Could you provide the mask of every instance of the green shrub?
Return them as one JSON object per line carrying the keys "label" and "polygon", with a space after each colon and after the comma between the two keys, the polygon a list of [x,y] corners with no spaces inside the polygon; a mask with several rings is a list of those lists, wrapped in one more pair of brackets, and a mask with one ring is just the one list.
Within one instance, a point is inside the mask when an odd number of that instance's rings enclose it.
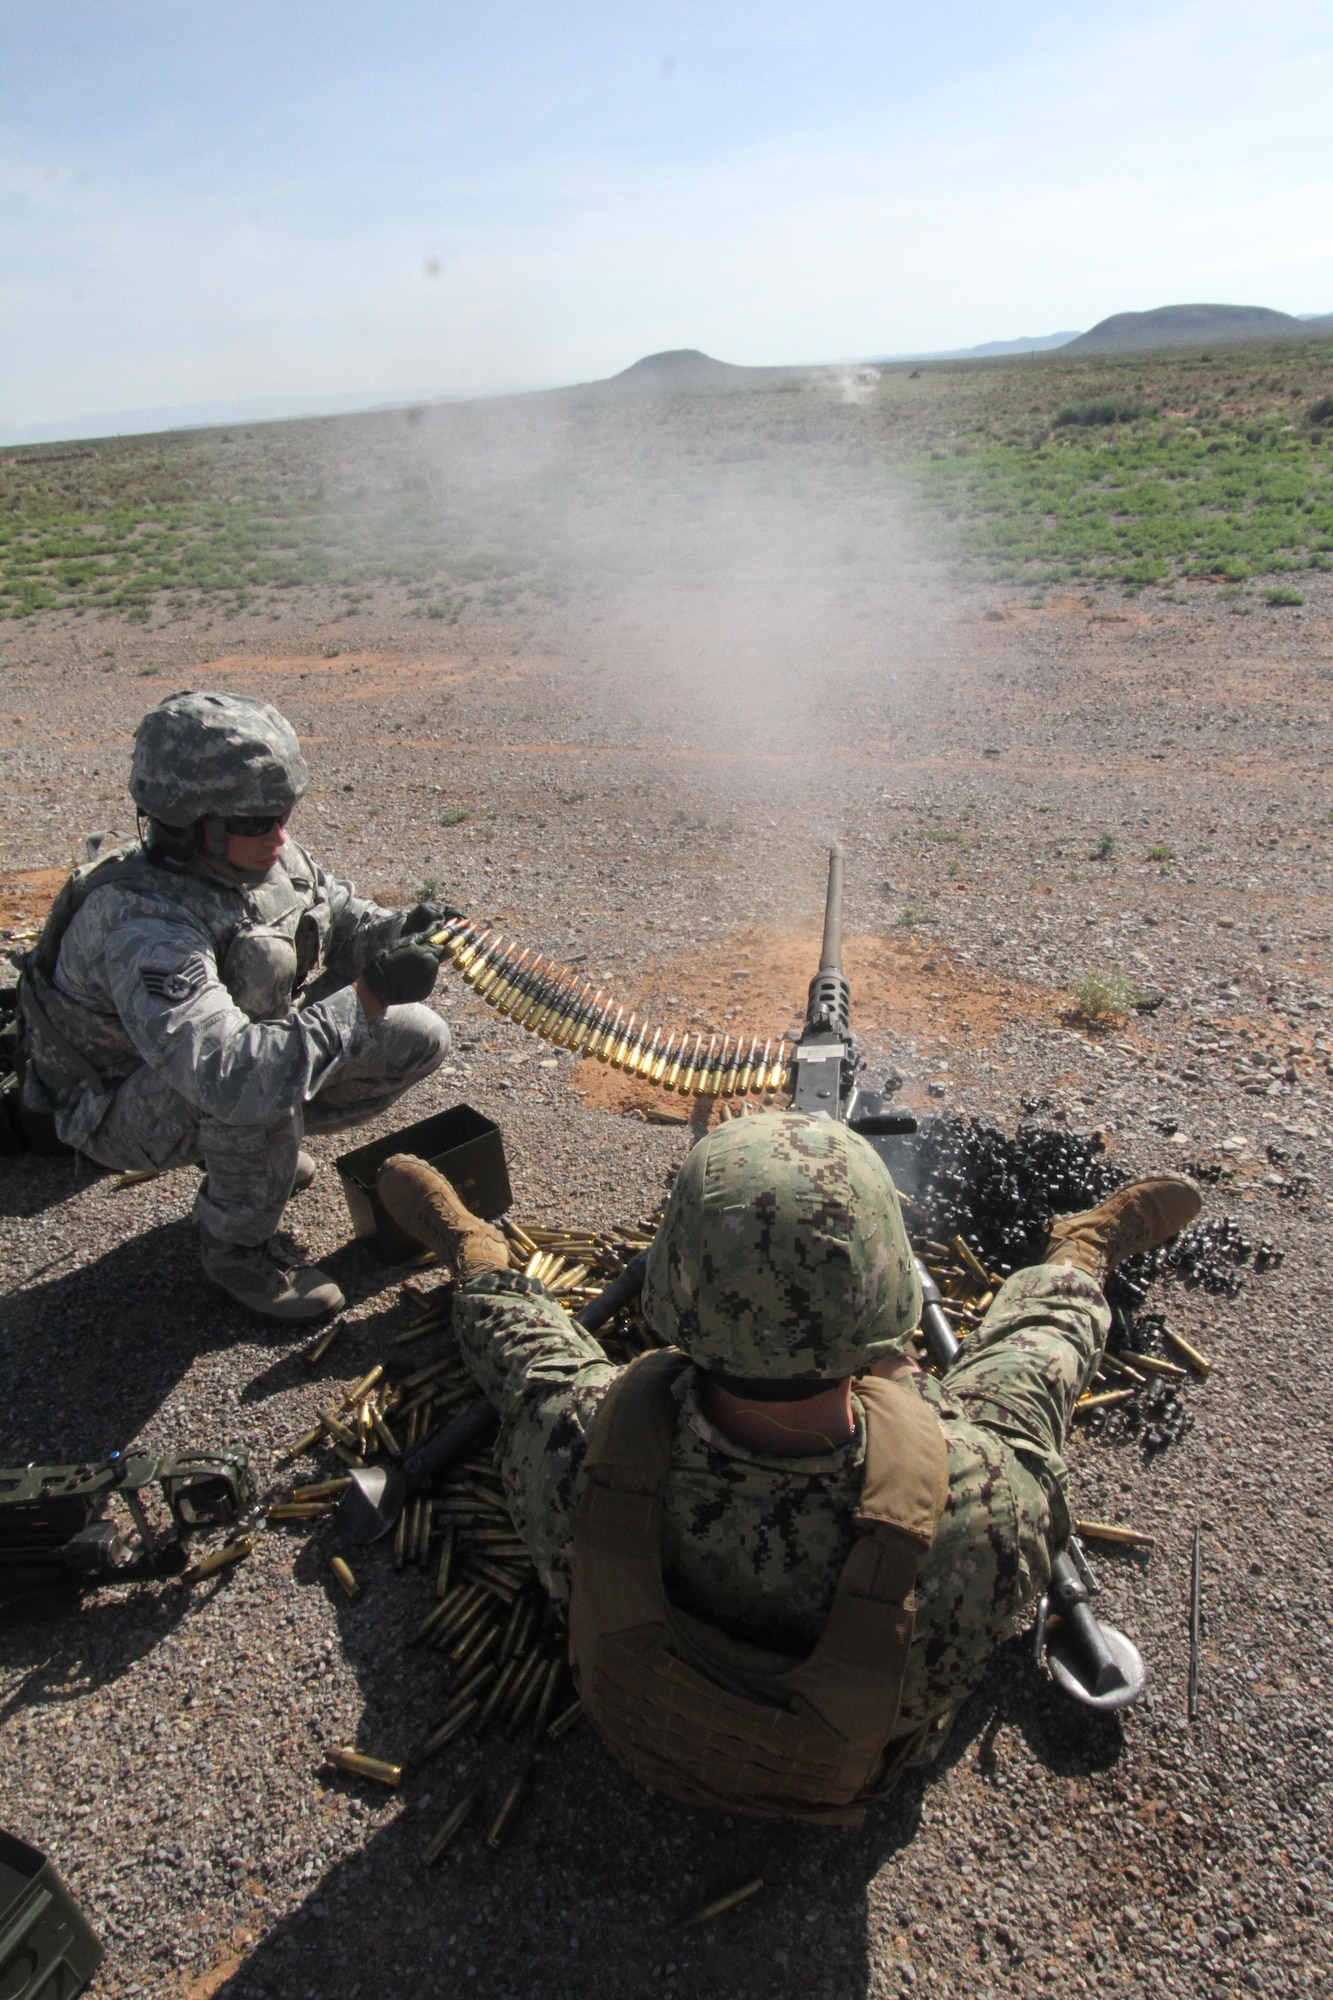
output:
{"label": "green shrub", "polygon": [[1161,864],[1169,864],[1174,858],[1172,849],[1165,844],[1151,846],[1147,851],[1147,859]]}
{"label": "green shrub", "polygon": [[1308,411],[1308,416],[1310,423],[1318,425],[1333,419],[1333,394],[1319,398]]}
{"label": "green shrub", "polygon": [[1135,398],[1109,396],[1066,405],[1058,411],[1053,421],[1053,428],[1083,427],[1087,428],[1132,422],[1155,413],[1153,407]]}
{"label": "green shrub", "polygon": [[1305,600],[1301,592],[1288,586],[1277,586],[1265,590],[1263,594],[1265,603],[1271,606],[1299,606],[1304,604]]}
{"label": "green shrub", "polygon": [[460,808],[448,809],[440,816],[440,824],[444,827],[452,827],[465,823],[472,817],[468,810]]}
{"label": "green shrub", "polygon": [[1132,1008],[1132,990],[1126,977],[1119,970],[1103,971],[1088,969],[1081,976],[1075,989],[1075,999],[1079,1016],[1093,1025],[1109,1025],[1123,1021]]}
{"label": "green shrub", "polygon": [[1114,857],[1117,850],[1117,838],[1115,834],[1109,831],[1104,831],[1100,836],[1095,853],[1094,858],[1104,861],[1108,861]]}

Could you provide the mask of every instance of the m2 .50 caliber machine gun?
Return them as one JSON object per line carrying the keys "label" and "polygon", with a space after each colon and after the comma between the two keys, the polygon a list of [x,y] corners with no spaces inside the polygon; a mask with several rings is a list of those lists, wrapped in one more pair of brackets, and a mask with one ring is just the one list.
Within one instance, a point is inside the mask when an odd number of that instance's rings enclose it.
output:
{"label": "m2 .50 caliber machine gun", "polygon": [[189,1451],[163,1456],[112,1452],[102,1462],[70,1466],[29,1466],[0,1470],[0,1610],[34,1599],[72,1594],[81,1584],[132,1580],[178,1572],[185,1564],[185,1543],[192,1532],[232,1524],[253,1498],[247,1452],[240,1448],[217,1453]]}
{"label": "m2 .50 caliber machine gun", "polygon": [[[850,1030],[851,989],[842,967],[843,852],[837,845],[831,850],[820,966],[809,988],[805,1028],[792,1054],[791,1108],[837,1119],[868,1139],[893,1174],[896,1164],[893,1140],[918,1130],[913,1115],[886,1107],[880,1095],[859,1088],[861,1066]],[[1044,1654],[1056,1681],[1071,1696],[1090,1707],[1107,1711],[1128,1706],[1139,1698],[1146,1686],[1147,1670],[1138,1649],[1120,1631],[1096,1618],[1089,1601],[1098,1586],[1077,1536],[1052,1562],[1049,1594],[1039,1603],[1034,1646],[1038,1661]],[[916,1262],[922,1293],[921,1332],[930,1361],[943,1376],[959,1354],[960,1344],[944,1311],[940,1290],[918,1256]]]}

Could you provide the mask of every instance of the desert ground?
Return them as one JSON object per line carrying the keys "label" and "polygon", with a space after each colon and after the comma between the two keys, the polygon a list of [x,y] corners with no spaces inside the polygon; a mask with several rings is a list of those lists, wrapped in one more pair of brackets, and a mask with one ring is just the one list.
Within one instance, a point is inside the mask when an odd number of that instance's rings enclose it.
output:
{"label": "desert ground", "polygon": [[[672,1024],[775,1036],[798,1022],[816,959],[827,845],[846,843],[853,1021],[872,1084],[897,1071],[909,1108],[1099,1131],[1119,1166],[1201,1168],[1208,1208],[1286,1254],[1227,1299],[1171,1282],[1153,1300],[1216,1366],[1186,1392],[1192,1426],[1166,1450],[1080,1430],[1070,1447],[1075,1513],[1142,1529],[1152,1550],[1103,1554],[1103,1613],[1135,1636],[1152,1669],[1148,1698],[1119,1719],[1091,1717],[1058,1695],[1017,1633],[969,1701],[940,1760],[850,1831],[707,1818],[637,1789],[584,1725],[542,1756],[526,1810],[498,1856],[473,1827],[431,1871],[419,1851],[476,1770],[498,1796],[517,1748],[465,1740],[386,1791],[327,1771],[332,1743],[410,1758],[441,1710],[440,1656],[404,1649],[430,1600],[427,1577],[395,1574],[386,1550],[357,1558],[365,1592],[349,1605],[330,1577],[331,1525],[261,1528],[253,1557],[212,1581],[100,1588],[65,1618],[0,1627],[0,1821],[52,1856],[108,1947],[98,2000],[366,2000],[373,1995],[801,1996],[1314,1993],[1333,1982],[1333,1539],[1329,1503],[1333,784],[1333,576],[1315,575],[1300,607],[1237,603],[1216,578],[1145,595],[960,584],[890,483],[868,504],[767,483],[657,504],[650,478],[640,508],[573,518],[567,591],[429,623],[391,579],[348,596],[307,584],[224,618],[194,605],[141,623],[54,610],[0,627],[0,926],[21,946],[92,830],[129,832],[128,738],[145,706],[179,687],[220,687],[272,698],[301,731],[313,778],[293,831],[327,864],[391,904],[426,884]],[[262,1493],[287,1490],[281,1451],[402,1329],[401,1279],[351,1240],[331,1140],[313,1142],[322,1172],[291,1207],[292,1227],[348,1292],[346,1322],[320,1365],[202,1288],[190,1226],[192,1171],[129,1187],[75,1160],[0,1161],[0,1463],[75,1460],[119,1446],[245,1443]],[[447,1067],[377,1131],[464,1099],[502,1125],[520,1220],[613,1225],[651,1216],[690,1142],[689,1107],[532,1041],[446,977],[435,996],[457,1039]],[[1190,1547],[1201,1524],[1206,1624],[1198,1721],[1185,1718]],[[758,1873],[765,1891],[708,1926],[681,1928],[706,1898]],[[1115,1021],[1088,1019],[1089,973],[1131,1002]]]}

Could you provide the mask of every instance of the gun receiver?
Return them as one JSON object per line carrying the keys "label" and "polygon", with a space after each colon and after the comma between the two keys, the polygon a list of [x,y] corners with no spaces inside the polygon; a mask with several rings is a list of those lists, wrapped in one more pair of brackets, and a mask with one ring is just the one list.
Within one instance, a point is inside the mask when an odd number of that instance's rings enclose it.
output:
{"label": "gun receiver", "polygon": [[822,948],[819,968],[809,987],[805,1026],[794,1052],[790,1105],[796,1110],[837,1119],[845,1116],[846,1101],[853,1088],[857,1065],[850,1030],[850,987],[842,969],[842,899],[844,858],[841,846],[835,845],[830,853]]}

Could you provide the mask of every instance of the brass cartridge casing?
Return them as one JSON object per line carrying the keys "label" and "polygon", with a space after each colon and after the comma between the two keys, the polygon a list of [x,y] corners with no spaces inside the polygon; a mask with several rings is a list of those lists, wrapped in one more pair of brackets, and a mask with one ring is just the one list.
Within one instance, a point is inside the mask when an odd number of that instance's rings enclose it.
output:
{"label": "brass cartridge casing", "polygon": [[583,1714],[583,1702],[579,1698],[552,1720],[547,1727],[547,1736],[552,1741],[557,1741],[578,1723]]}
{"label": "brass cartridge casing", "polygon": [[1178,1354],[1198,1373],[1205,1378],[1211,1374],[1214,1365],[1212,1360],[1195,1348],[1185,1339],[1168,1328],[1164,1328],[1164,1335]]}
{"label": "brass cartridge casing", "polygon": [[303,1487],[294,1487],[291,1496],[292,1500],[309,1502],[336,1498],[351,1485],[350,1477],[344,1478],[339,1477]]}
{"label": "brass cartridge casing", "polygon": [[668,1080],[668,1088],[674,1088],[680,1095],[691,1095],[695,1066],[702,1043],[702,1036],[696,1033],[692,1051],[685,1057],[683,1042],[682,1047],[683,1060],[679,1067]]}
{"label": "brass cartridge casing", "polygon": [[557,1659],[550,1662],[544,1680],[533,1723],[533,1736],[538,1740],[548,1725],[561,1678],[562,1662]]}
{"label": "brass cartridge casing", "polygon": [[450,1613],[442,1620],[437,1628],[436,1644],[441,1646],[457,1642],[470,1635],[481,1620],[490,1610],[489,1593],[482,1583],[472,1582],[465,1586],[458,1586],[466,1593]]}
{"label": "brass cartridge casing", "polygon": [[696,1075],[695,1094],[704,1095],[716,1095],[717,1075],[717,1038],[714,1034],[710,1039],[708,1051],[703,1065]]}
{"label": "brass cartridge casing", "polygon": [[502,1658],[507,1661],[516,1656],[514,1640],[524,1614],[525,1600],[520,1597],[515,1601],[505,1626],[502,1644]]}
{"label": "brass cartridge casing", "polygon": [[482,1665],[455,1688],[446,1706],[443,1720],[447,1720],[469,1701],[475,1697],[478,1701],[484,1700],[485,1692],[498,1675],[499,1667],[494,1661]]}
{"label": "brass cartridge casing", "polygon": [[579,989],[570,1012],[561,1023],[552,1039],[556,1047],[566,1047],[570,1045],[575,1034],[587,1019],[590,1011],[591,981],[585,980]]}
{"label": "brass cartridge casing", "polygon": [[523,976],[521,983],[522,989],[521,997],[510,1013],[510,1018],[516,1025],[524,1026],[528,1018],[541,1003],[540,997],[544,989],[541,967],[546,963],[539,955],[532,963]]}
{"label": "brass cartridge casing", "polygon": [[322,1331],[310,1348],[305,1351],[304,1358],[308,1366],[315,1367],[326,1353],[341,1330],[344,1323],[339,1317],[328,1327]]}
{"label": "brass cartridge casing", "polygon": [[307,1451],[320,1440],[324,1433],[324,1428],[321,1422],[303,1433],[289,1444],[280,1455],[285,1460],[293,1459]]}
{"label": "brass cartridge casing", "polygon": [[1083,1538],[1101,1541],[1113,1545],[1154,1547],[1156,1538],[1124,1525],[1079,1520],[1074,1525],[1074,1533]]}
{"label": "brass cartridge casing", "polygon": [[653,1084],[660,1083],[670,1062],[675,1039],[674,1034],[669,1034],[664,1049],[655,1058],[648,1073]]}
{"label": "brass cartridge casing", "polygon": [[431,1866],[438,1862],[469,1819],[481,1795],[481,1791],[479,1787],[469,1793],[455,1805],[422,1851],[422,1860],[425,1865]]}
{"label": "brass cartridge casing", "polygon": [[514,947],[505,943],[503,937],[497,937],[495,944],[487,956],[485,966],[474,981],[474,990],[479,997],[485,997],[494,987],[502,976]]}
{"label": "brass cartridge casing", "polygon": [[600,1004],[603,989],[598,988],[580,1010],[581,1017],[570,1034],[568,1045],[575,1052],[583,1050],[590,1038],[601,1011]]}
{"label": "brass cartridge casing", "polygon": [[270,1522],[307,1521],[326,1518],[332,1511],[332,1502],[315,1502],[287,1501],[271,1503],[266,1510],[266,1520]]}
{"label": "brass cartridge casing", "polygon": [[344,1412],[352,1410],[365,1399],[385,1374],[383,1364],[376,1364],[367,1374],[352,1386],[343,1397],[340,1407]]}
{"label": "brass cartridge casing", "polygon": [[644,1019],[624,1060],[624,1075],[629,1076],[644,1076],[652,1059],[652,1055],[663,1034],[658,1027],[652,1035],[652,1042],[648,1042],[648,1025]]}
{"label": "brass cartridge casing", "polygon": [[470,983],[469,974],[485,950],[486,942],[493,934],[488,930],[478,931],[455,955],[455,966],[460,975]]}
{"label": "brass cartridge casing", "polygon": [[336,1748],[328,1752],[328,1761],[343,1773],[367,1778],[394,1789],[401,1783],[404,1766],[370,1756],[350,1748]]}
{"label": "brass cartridge casing", "polygon": [[486,1836],[486,1846],[492,1852],[498,1852],[508,1835],[530,1787],[531,1777],[530,1770],[525,1769],[515,1780],[505,1798]]}
{"label": "brass cartridge casing", "polygon": [[426,1740],[421,1753],[423,1757],[431,1756],[463,1732],[480,1710],[481,1702],[474,1696],[443,1721]]}
{"label": "brass cartridge casing", "polygon": [[1123,1389],[1093,1395],[1086,1392],[1078,1398],[1074,1406],[1075,1414],[1087,1414],[1096,1410],[1116,1406],[1132,1399],[1136,1392],[1132,1389]]}
{"label": "brass cartridge casing", "polygon": [[509,949],[497,971],[497,977],[489,993],[489,1003],[502,1015],[507,1013],[509,1000],[515,994],[517,977],[528,954],[527,950],[519,951],[515,945]]}
{"label": "brass cartridge casing", "polygon": [[632,1011],[627,1022],[608,1055],[611,1067],[615,1069],[623,1069],[633,1041],[633,1033],[636,1016]]}
{"label": "brass cartridge casing", "polygon": [[450,1652],[450,1658],[459,1672],[463,1674],[471,1671],[483,1661],[500,1643],[501,1633],[498,1624],[493,1622],[485,1625],[470,1635],[465,1642],[456,1643]]}
{"label": "brass cartridge casing", "polygon": [[405,1506],[401,1510],[394,1530],[393,1549],[393,1564],[395,1571],[401,1570],[404,1564],[409,1509]]}
{"label": "brass cartridge casing", "polygon": [[242,1560],[250,1555],[255,1545],[255,1537],[247,1535],[238,1538],[201,1557],[184,1572],[184,1581],[197,1581],[208,1577]]}
{"label": "brass cartridge casing", "polygon": [[530,1033],[538,1033],[541,1025],[548,1017],[559,989],[559,969],[553,960],[547,960],[535,987],[534,1003],[522,1018],[523,1028]]}
{"label": "brass cartridge casing", "polygon": [[1187,1370],[1177,1364],[1146,1355],[1121,1351],[1115,1357],[1120,1366],[1128,1372],[1138,1371],[1163,1378],[1175,1380],[1188,1380]]}
{"label": "brass cartridge casing", "polygon": [[480,1557],[472,1557],[471,1564],[473,1571],[484,1579],[497,1600],[504,1605],[511,1604],[515,1595],[521,1590],[531,1573],[503,1567],[498,1563],[485,1560]]}
{"label": "brass cartridge casing", "polygon": [[523,1663],[510,1695],[507,1723],[512,1731],[521,1728],[536,1706],[546,1679],[547,1659],[535,1646]]}
{"label": "brass cartridge casing", "polygon": [[520,1609],[513,1624],[513,1634],[509,1649],[514,1657],[525,1656],[541,1615],[541,1603],[529,1594],[520,1600]]}
{"label": "brass cartridge casing", "polygon": [[330,1569],[343,1591],[350,1601],[354,1601],[361,1595],[361,1587],[349,1565],[342,1556],[334,1556],[330,1562]]}
{"label": "brass cartridge casing", "polygon": [[569,1019],[573,1010],[575,982],[570,981],[559,990],[552,1001],[545,1017],[533,1030],[549,1042],[554,1043],[561,1028]]}
{"label": "brass cartridge casing", "polygon": [[712,1899],[684,1921],[684,1927],[693,1927],[708,1921],[736,1907],[763,1889],[765,1885],[762,1876],[757,1876],[735,1888]]}
{"label": "brass cartridge casing", "polygon": [[508,1697],[515,1680],[521,1670],[521,1663],[513,1659],[505,1663],[492,1683],[474,1723],[475,1732],[479,1734],[493,1722],[502,1702]]}
{"label": "brass cartridge casing", "polygon": [[446,1620],[458,1612],[475,1586],[457,1585],[441,1600],[435,1604],[417,1629],[409,1643],[417,1643],[434,1631]]}
{"label": "brass cartridge casing", "polygon": [[585,1053],[595,1059],[605,1059],[604,1051],[608,1043],[618,1030],[619,1023],[623,1015],[623,1007],[617,1009],[613,1018],[610,1011],[611,1005],[609,1000],[594,1018],[592,1030],[587,1042]]}
{"label": "brass cartridge casing", "polygon": [[383,1417],[378,1411],[371,1409],[371,1419],[376,1435],[393,1458],[402,1458],[402,1449]]}
{"label": "brass cartridge casing", "polygon": [[448,1592],[456,1548],[456,1531],[450,1526],[443,1534],[441,1550],[435,1585],[435,1595],[438,1600],[444,1600]]}
{"label": "brass cartridge casing", "polygon": [[735,1094],[744,1097],[748,1095],[754,1068],[754,1062],[757,1045],[757,1038],[753,1038],[744,1059],[738,1067],[735,1085]]}

